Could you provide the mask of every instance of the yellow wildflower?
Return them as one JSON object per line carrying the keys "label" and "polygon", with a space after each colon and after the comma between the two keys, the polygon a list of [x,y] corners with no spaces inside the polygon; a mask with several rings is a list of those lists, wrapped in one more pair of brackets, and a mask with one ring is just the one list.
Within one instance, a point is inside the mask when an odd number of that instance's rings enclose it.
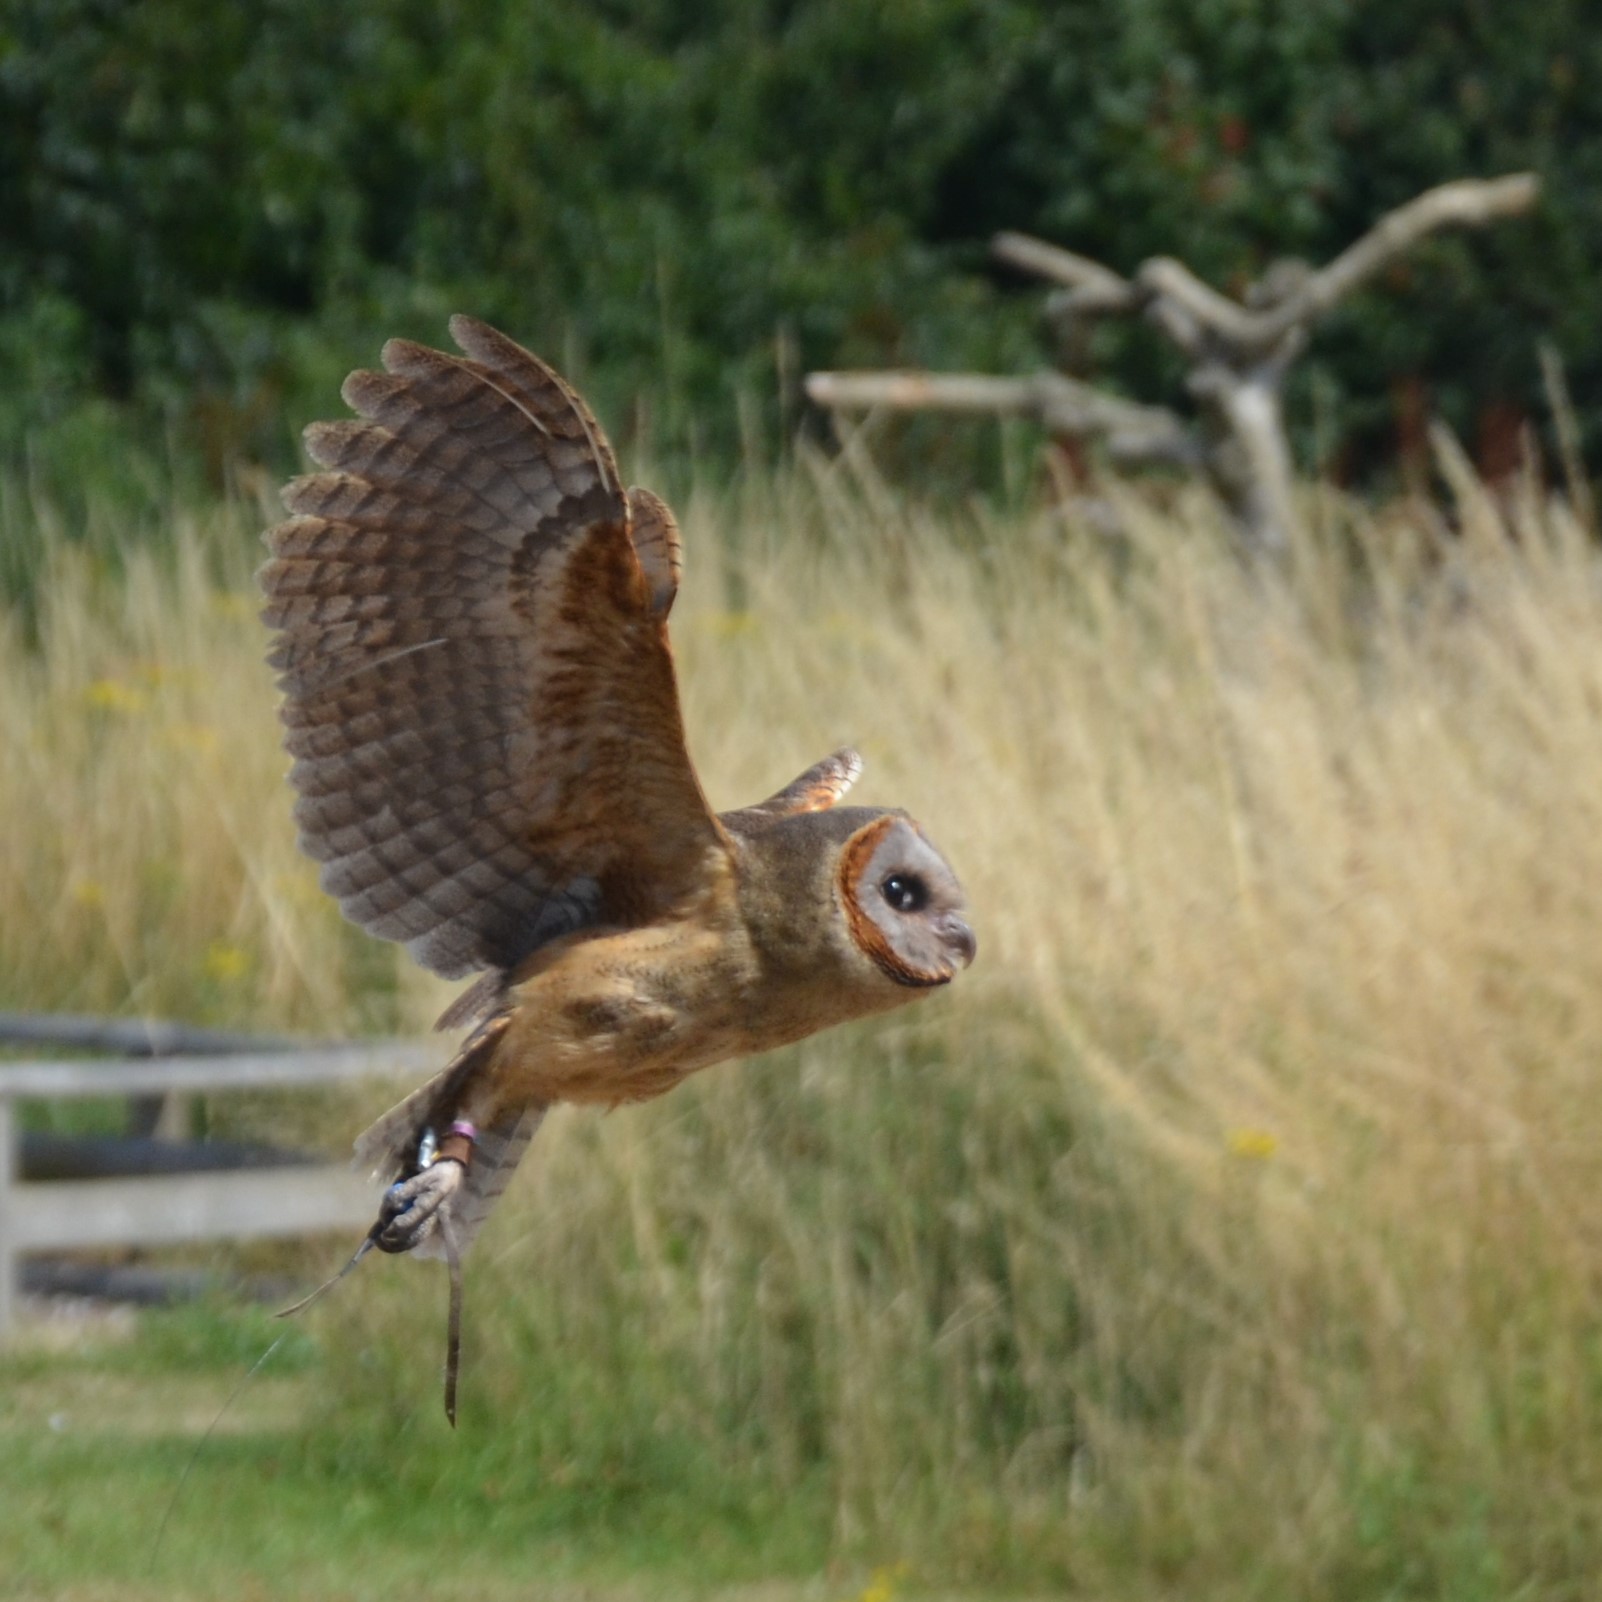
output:
{"label": "yellow wildflower", "polygon": [[92,710],[114,714],[131,716],[143,713],[148,708],[148,697],[140,689],[115,679],[103,678],[92,682],[83,692],[84,703]]}
{"label": "yellow wildflower", "polygon": [[1227,1138],[1228,1149],[1234,1157],[1245,1160],[1264,1161],[1275,1155],[1279,1144],[1278,1137],[1270,1131],[1261,1128],[1241,1127],[1230,1131]]}
{"label": "yellow wildflower", "polygon": [[907,1574],[908,1566],[904,1561],[893,1565],[876,1568],[870,1576],[869,1582],[858,1598],[858,1602],[891,1602],[896,1595],[899,1583]]}
{"label": "yellow wildflower", "polygon": [[245,976],[250,966],[250,955],[243,947],[227,942],[217,941],[208,946],[202,963],[203,971],[208,978],[216,982],[226,984],[236,982]]}

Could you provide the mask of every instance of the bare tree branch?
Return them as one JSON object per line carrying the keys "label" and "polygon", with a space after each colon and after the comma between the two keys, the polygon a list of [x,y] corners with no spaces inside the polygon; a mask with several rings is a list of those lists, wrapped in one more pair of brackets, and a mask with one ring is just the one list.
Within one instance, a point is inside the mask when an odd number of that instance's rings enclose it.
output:
{"label": "bare tree branch", "polygon": [[1143,293],[1143,304],[1166,303],[1178,308],[1194,323],[1233,347],[1253,344],[1256,318],[1241,305],[1208,285],[1176,259],[1158,256],[1142,264],[1135,277]]}
{"label": "bare tree branch", "polygon": [[1048,318],[1057,322],[1128,314],[1139,310],[1141,297],[1133,285],[1121,284],[1117,286],[1086,285],[1080,288],[1055,290],[1047,299],[1045,309]]}
{"label": "bare tree branch", "polygon": [[1256,315],[1250,340],[1263,349],[1294,327],[1314,321],[1395,258],[1432,233],[1448,227],[1481,227],[1499,219],[1526,213],[1539,197],[1540,179],[1531,172],[1487,180],[1461,180],[1440,185],[1387,214],[1369,232],[1323,268],[1311,273],[1299,290],[1271,310]]}
{"label": "bare tree branch", "polygon": [[[1052,297],[1051,310],[1062,315],[1152,310],[1159,325],[1187,350],[1191,346],[1190,329],[1199,326],[1252,360],[1266,352],[1294,328],[1311,322],[1429,234],[1454,226],[1479,226],[1529,210],[1539,195],[1539,177],[1527,172],[1491,180],[1461,180],[1440,185],[1387,214],[1368,233],[1322,269],[1310,272],[1295,291],[1270,309],[1255,312],[1209,286],[1177,259],[1156,256],[1141,265],[1132,282],[1094,261],[1025,234],[1007,231],[994,237],[991,253],[1009,264],[1067,286],[1069,294]],[[1189,322],[1174,317],[1167,307],[1177,308]]]}
{"label": "bare tree branch", "polygon": [[1120,309],[1133,309],[1135,288],[1128,280],[1100,263],[1030,235],[1012,231],[1004,231],[993,236],[990,253],[997,259],[1018,268],[1061,284],[1073,291],[1090,293],[1111,303],[1120,302]]}
{"label": "bare tree branch", "polygon": [[1061,322],[1107,315],[1143,315],[1191,360],[1188,385],[1200,413],[1194,426],[1167,408],[1135,404],[1057,372],[1010,378],[973,374],[815,373],[806,382],[807,395],[823,406],[1032,416],[1057,433],[1104,440],[1109,453],[1122,462],[1178,464],[1203,470],[1232,509],[1253,551],[1283,551],[1297,523],[1296,484],[1283,416],[1284,376],[1321,316],[1426,236],[1449,226],[1479,226],[1529,210],[1540,192],[1536,175],[1519,174],[1491,180],[1461,180],[1439,186],[1398,207],[1321,270],[1288,260],[1273,266],[1242,303],[1210,286],[1171,256],[1148,259],[1130,280],[1088,258],[1023,233],[996,234],[991,249],[997,259],[1063,286],[1048,299],[1047,313]]}
{"label": "bare tree branch", "polygon": [[1131,402],[1060,374],[1047,372],[1018,377],[890,371],[886,372],[814,372],[805,381],[806,394],[818,405],[839,410],[935,410],[963,414],[1030,416],[1054,431],[1081,436],[1117,436],[1123,453],[1146,461],[1195,466],[1199,448],[1181,419],[1168,409]]}

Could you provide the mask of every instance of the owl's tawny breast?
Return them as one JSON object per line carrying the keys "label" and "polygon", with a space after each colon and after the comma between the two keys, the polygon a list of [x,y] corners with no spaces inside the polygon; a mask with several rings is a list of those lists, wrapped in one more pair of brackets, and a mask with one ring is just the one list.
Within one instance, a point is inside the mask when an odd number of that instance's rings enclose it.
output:
{"label": "owl's tawny breast", "polygon": [[[701,1068],[791,1043],[829,1025],[876,1010],[873,1000],[832,974],[811,974],[804,983],[766,962],[738,918],[680,920],[647,928],[574,938],[542,951],[527,973],[513,979],[511,1017],[489,1072],[496,1111],[537,1102],[567,1101],[610,1105],[645,1100],[664,1093]],[[473,1103],[480,1117],[489,1113],[481,1097],[490,1087],[481,1085]],[[886,986],[882,1006],[902,1000]]]}
{"label": "owl's tawny breast", "polygon": [[527,976],[513,981],[511,1022],[496,1053],[492,1072],[501,1099],[615,1104],[646,1099],[671,1089],[689,1072],[749,1049],[745,1019],[756,977],[749,947],[736,928],[687,921],[582,938],[547,956]]}

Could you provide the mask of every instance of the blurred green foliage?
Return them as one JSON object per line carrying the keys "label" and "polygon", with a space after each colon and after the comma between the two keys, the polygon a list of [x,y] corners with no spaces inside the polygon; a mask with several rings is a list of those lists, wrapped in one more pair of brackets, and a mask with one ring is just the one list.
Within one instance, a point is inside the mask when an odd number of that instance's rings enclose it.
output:
{"label": "blurred green foliage", "polygon": [[[1388,208],[1445,179],[1535,168],[1548,185],[1537,217],[1429,245],[1329,324],[1301,381],[1319,395],[1325,463],[1383,455],[1396,379],[1422,375],[1436,404],[1469,436],[1489,406],[1541,413],[1536,342],[1549,339],[1564,357],[1591,437],[1602,435],[1602,332],[1588,270],[1602,252],[1602,100],[1602,38],[1580,0],[1502,7],[1480,0],[1125,0],[522,0],[383,0],[348,8],[307,0],[4,0],[0,13],[0,446],[69,490],[85,460],[162,428],[175,467],[218,475],[233,461],[292,462],[291,422],[329,413],[340,377],[393,332],[439,341],[448,312],[464,308],[501,322],[581,377],[616,433],[656,454],[718,461],[794,426],[798,375],[813,366],[908,364],[1013,370],[1042,360],[1038,288],[989,267],[986,240],[1001,226],[1034,231],[1128,271],[1150,253],[1176,253],[1221,286],[1238,288],[1276,255],[1327,259]],[[1101,376],[1146,395],[1179,394],[1179,373],[1140,330],[1107,330],[1095,354]]]}

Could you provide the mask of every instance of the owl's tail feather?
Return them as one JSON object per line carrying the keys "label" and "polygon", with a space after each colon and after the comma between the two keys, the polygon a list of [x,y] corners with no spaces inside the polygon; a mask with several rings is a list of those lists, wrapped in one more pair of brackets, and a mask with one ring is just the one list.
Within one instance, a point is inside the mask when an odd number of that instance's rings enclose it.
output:
{"label": "owl's tail feather", "polygon": [[[299,1313],[352,1271],[375,1245],[388,1252],[410,1250],[420,1258],[444,1259],[450,1272],[444,1403],[449,1424],[456,1426],[462,1316],[462,1258],[503,1191],[544,1117],[546,1104],[533,1103],[473,1132],[463,1158],[444,1169],[431,1165],[443,1129],[447,1140],[467,1133],[458,1117],[473,1074],[487,1066],[508,1019],[498,1013],[481,1023],[448,1066],[372,1124],[355,1142],[355,1161],[390,1184],[375,1224],[343,1268],[279,1317]],[[404,1228],[409,1211],[425,1209],[415,1229]]]}
{"label": "owl's tail feather", "polygon": [[[479,1026],[447,1067],[379,1118],[356,1139],[354,1150],[356,1166],[387,1182],[409,1178],[418,1171],[418,1154],[426,1129],[441,1137],[458,1115],[471,1078],[488,1063],[507,1024],[506,1014],[497,1014]],[[535,1103],[478,1129],[464,1179],[448,1203],[455,1251],[464,1256],[495,1203],[503,1193],[548,1109]],[[413,1250],[422,1259],[445,1259],[448,1253],[442,1230],[431,1230]]]}
{"label": "owl's tail feather", "polygon": [[[543,1121],[547,1106],[537,1103],[508,1118],[479,1131],[463,1184],[451,1201],[449,1216],[456,1252],[465,1255],[493,1207],[507,1187],[523,1155]],[[425,1259],[448,1258],[448,1247],[441,1230],[426,1236],[413,1255]]]}

